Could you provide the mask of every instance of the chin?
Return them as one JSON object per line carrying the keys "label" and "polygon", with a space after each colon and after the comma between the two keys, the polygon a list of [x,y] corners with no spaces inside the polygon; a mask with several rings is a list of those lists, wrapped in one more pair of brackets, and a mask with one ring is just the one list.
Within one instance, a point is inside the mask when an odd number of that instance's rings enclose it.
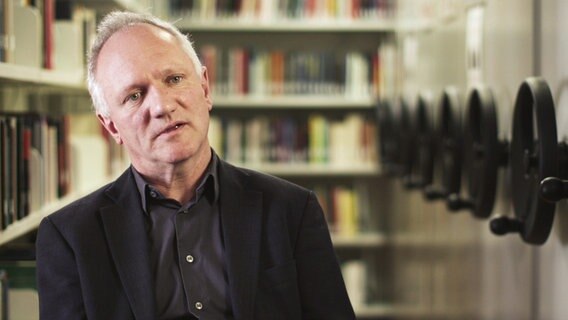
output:
{"label": "chin", "polygon": [[179,163],[192,158],[193,157],[198,154],[197,150],[188,148],[178,148],[173,150],[165,151],[161,153],[160,158],[164,160],[165,162],[172,163],[172,164]]}
{"label": "chin", "polygon": [[187,141],[183,142],[174,143],[167,145],[163,145],[162,148],[153,151],[159,160],[160,161],[173,164],[182,162],[198,155],[204,150],[201,144],[198,144]]}
{"label": "chin", "polygon": [[162,156],[161,158],[162,162],[173,164],[181,163],[189,159],[194,155],[192,154],[185,154],[173,153],[175,154],[170,154]]}

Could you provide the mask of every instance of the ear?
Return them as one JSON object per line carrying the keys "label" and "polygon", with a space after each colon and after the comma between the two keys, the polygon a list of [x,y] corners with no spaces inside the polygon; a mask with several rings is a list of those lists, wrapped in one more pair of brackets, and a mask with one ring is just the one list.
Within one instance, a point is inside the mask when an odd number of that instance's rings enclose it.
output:
{"label": "ear", "polygon": [[205,98],[208,104],[208,110],[211,111],[213,106],[213,104],[210,87],[208,76],[207,68],[204,66],[202,67],[201,84]]}
{"label": "ear", "polygon": [[123,142],[117,129],[114,123],[110,117],[97,113],[97,117],[108,133],[112,136],[116,143],[120,145],[124,143]]}

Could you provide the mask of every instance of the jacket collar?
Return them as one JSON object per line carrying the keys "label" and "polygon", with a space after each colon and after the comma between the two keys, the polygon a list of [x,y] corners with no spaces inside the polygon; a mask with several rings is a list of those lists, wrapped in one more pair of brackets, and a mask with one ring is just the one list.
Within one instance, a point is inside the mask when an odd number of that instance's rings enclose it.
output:
{"label": "jacket collar", "polygon": [[154,319],[156,313],[155,308],[154,289],[150,267],[149,246],[144,217],[139,194],[131,170],[127,169],[105,192],[116,204],[101,208],[101,216],[110,252],[116,266],[118,273],[136,319]]}
{"label": "jacket collar", "polygon": [[[219,188],[222,235],[225,248],[225,257],[233,312],[235,319],[253,319],[254,305],[258,275],[261,227],[262,199],[261,192],[257,190],[249,190],[246,185],[247,173],[219,159]],[[141,201],[132,172],[129,168],[106,190],[106,194],[113,200],[115,204],[101,209],[101,216],[110,252],[136,319],[153,319],[156,313],[155,309],[154,288],[150,269],[149,246]]]}
{"label": "jacket collar", "polygon": [[220,205],[222,232],[225,249],[226,262],[234,317],[243,320],[253,319],[254,307],[258,276],[259,264],[262,206],[262,193],[257,190],[252,190],[245,183],[247,175],[244,171],[236,168],[224,161],[220,161],[219,169],[220,185]]}

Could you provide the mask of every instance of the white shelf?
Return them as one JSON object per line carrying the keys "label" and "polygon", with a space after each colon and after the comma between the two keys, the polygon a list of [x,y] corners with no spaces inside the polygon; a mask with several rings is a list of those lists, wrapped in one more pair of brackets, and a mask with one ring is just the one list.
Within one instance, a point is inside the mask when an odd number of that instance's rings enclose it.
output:
{"label": "white shelf", "polygon": [[178,16],[168,19],[175,22],[175,25],[182,30],[186,30],[190,32],[273,32],[313,32],[374,33],[421,32],[431,30],[436,26],[432,19],[400,19],[354,20],[344,19],[296,20],[292,19],[282,20],[263,20],[251,18],[247,20],[238,18],[230,19],[216,18],[202,19],[183,16],[177,17]]}
{"label": "white shelf", "polygon": [[463,312],[460,312],[459,308],[453,309],[444,308],[444,310],[433,310],[424,306],[404,305],[395,305],[380,303],[375,304],[361,305],[355,305],[354,309],[357,319],[391,318],[411,318],[416,319],[447,318],[449,317],[459,319],[472,317],[467,317]]}
{"label": "white shelf", "polygon": [[376,232],[372,233],[364,233],[352,235],[343,235],[332,233],[332,240],[334,247],[338,248],[345,247],[375,248],[387,244],[387,239],[384,234],[379,233]]}
{"label": "white shelf", "polygon": [[314,108],[337,109],[348,109],[352,108],[367,109],[373,108],[375,104],[375,98],[370,96],[366,97],[350,97],[343,95],[309,95],[277,96],[220,96],[213,96],[213,103],[216,108],[273,108],[278,107],[290,109],[290,108],[299,109]]}
{"label": "white shelf", "polygon": [[83,72],[68,72],[35,68],[31,67],[5,63],[0,63],[0,81],[8,81],[12,83],[30,84],[53,87],[58,87],[84,90],[86,88],[84,78]]}
{"label": "white shelf", "polygon": [[111,2],[114,2],[118,7],[131,11],[142,12],[143,10],[141,1],[137,0],[115,0]]}
{"label": "white shelf", "polygon": [[385,304],[371,304],[369,305],[360,305],[354,306],[354,310],[356,315],[358,319],[371,318],[387,317],[391,317],[396,316],[395,310],[392,306]]}
{"label": "white shelf", "polygon": [[93,8],[102,13],[107,12],[114,10],[123,10],[137,12],[151,12],[152,7],[149,0],[79,0],[78,3]]}
{"label": "white shelf", "polygon": [[246,19],[223,19],[217,18],[205,19],[196,19],[189,16],[185,17],[170,17],[172,21],[180,20],[175,23],[178,28],[192,32],[200,31],[223,32],[356,32],[387,33],[396,31],[397,27],[396,22],[389,20],[355,20],[343,19],[337,20],[331,19],[309,20],[297,20],[293,19],[283,20],[264,20],[252,18]]}
{"label": "white shelf", "polygon": [[374,176],[380,174],[380,170],[377,164],[354,163],[350,165],[317,164],[291,163],[268,163],[262,164],[244,163],[233,163],[234,165],[247,168],[258,171],[278,176],[360,176]]}
{"label": "white shelf", "polygon": [[441,238],[434,235],[423,235],[401,234],[393,235],[389,237],[390,241],[395,245],[399,247],[411,248],[420,249],[442,249],[446,250],[450,248],[454,248],[461,249],[465,248],[469,246],[475,245],[475,243],[472,239],[462,238],[463,239],[455,238]]}
{"label": "white shelf", "polygon": [[12,223],[4,230],[0,231],[0,246],[5,244],[36,229],[44,217],[60,209],[74,201],[94,191],[103,185],[97,185],[78,192],[73,192],[57,200],[43,206],[40,210],[32,212],[23,218]]}

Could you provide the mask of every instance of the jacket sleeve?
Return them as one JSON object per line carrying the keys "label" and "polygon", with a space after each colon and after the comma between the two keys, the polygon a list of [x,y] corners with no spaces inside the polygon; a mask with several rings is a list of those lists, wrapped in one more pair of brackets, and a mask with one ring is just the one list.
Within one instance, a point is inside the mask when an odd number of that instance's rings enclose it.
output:
{"label": "jacket sleeve", "polygon": [[298,279],[302,304],[302,319],[350,320],[355,318],[354,312],[349,299],[347,293],[337,258],[334,251],[326,221],[322,209],[313,192],[311,192],[305,207],[295,248],[295,257],[297,265]]}
{"label": "jacket sleeve", "polygon": [[43,219],[39,227],[36,243],[37,285],[39,297],[40,311],[40,319],[45,320],[86,319],[78,271],[73,252],[71,248],[57,228],[48,217]]}

